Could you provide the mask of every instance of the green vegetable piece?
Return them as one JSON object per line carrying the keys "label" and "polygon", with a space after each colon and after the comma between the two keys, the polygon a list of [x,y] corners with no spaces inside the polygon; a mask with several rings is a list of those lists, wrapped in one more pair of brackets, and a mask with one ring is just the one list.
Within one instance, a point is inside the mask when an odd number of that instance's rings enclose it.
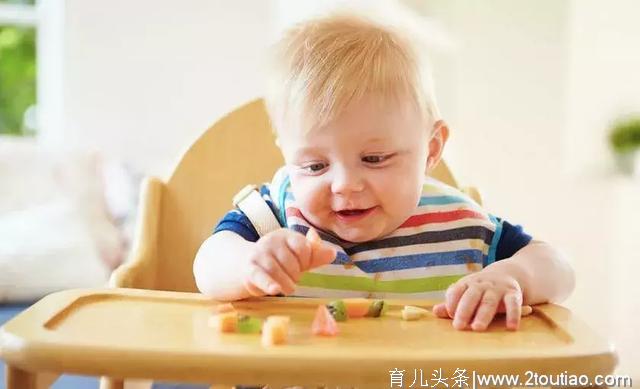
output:
{"label": "green vegetable piece", "polygon": [[383,304],[380,314],[380,316],[384,316],[388,310],[389,308],[389,304],[388,304],[382,300]]}
{"label": "green vegetable piece", "polygon": [[379,317],[383,315],[386,311],[387,307],[387,304],[385,304],[384,300],[376,300],[372,302],[366,315],[368,317]]}
{"label": "green vegetable piece", "polygon": [[262,321],[261,319],[245,315],[243,315],[238,317],[238,325],[237,329],[239,333],[244,333],[248,334],[255,333],[260,333],[262,328]]}
{"label": "green vegetable piece", "polygon": [[331,301],[328,305],[327,303],[327,308],[336,321],[346,321],[348,316],[347,317],[347,313],[346,306],[342,300]]}

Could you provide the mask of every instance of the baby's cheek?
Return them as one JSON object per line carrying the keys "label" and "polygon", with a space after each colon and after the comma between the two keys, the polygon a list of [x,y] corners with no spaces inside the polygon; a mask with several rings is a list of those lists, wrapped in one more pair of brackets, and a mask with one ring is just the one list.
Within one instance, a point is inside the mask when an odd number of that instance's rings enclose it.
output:
{"label": "baby's cheek", "polygon": [[418,182],[412,175],[406,175],[398,174],[398,176],[386,180],[386,182],[378,184],[378,193],[380,193],[383,200],[389,207],[397,210],[409,207],[414,207],[418,203],[422,189],[422,182]]}
{"label": "baby's cheek", "polygon": [[316,190],[309,188],[307,188],[300,191],[299,195],[294,193],[294,196],[299,207],[305,216],[313,221],[318,222],[317,218],[324,213],[322,212],[326,207],[326,199]]}
{"label": "baby's cheek", "polygon": [[391,216],[394,224],[400,224],[413,214],[418,204],[421,195],[422,185],[416,181],[409,179],[409,177],[405,177],[405,180],[399,180],[393,185],[387,186],[396,189],[392,190],[387,190],[383,192],[383,205],[387,213]]}

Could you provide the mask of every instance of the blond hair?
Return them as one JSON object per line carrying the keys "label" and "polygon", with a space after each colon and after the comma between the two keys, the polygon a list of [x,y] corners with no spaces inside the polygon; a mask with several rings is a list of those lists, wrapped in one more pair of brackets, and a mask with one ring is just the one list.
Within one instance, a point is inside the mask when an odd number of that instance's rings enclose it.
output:
{"label": "blond hair", "polygon": [[301,23],[288,30],[283,37],[275,46],[269,62],[267,92],[265,99],[274,128],[278,131],[284,126],[304,131],[323,126],[335,119],[350,105],[365,97],[371,98],[382,107],[394,104],[405,106],[409,102],[422,115],[426,123],[433,124],[439,116],[425,59],[418,46],[397,28],[383,25],[361,15],[343,13],[315,19]]}

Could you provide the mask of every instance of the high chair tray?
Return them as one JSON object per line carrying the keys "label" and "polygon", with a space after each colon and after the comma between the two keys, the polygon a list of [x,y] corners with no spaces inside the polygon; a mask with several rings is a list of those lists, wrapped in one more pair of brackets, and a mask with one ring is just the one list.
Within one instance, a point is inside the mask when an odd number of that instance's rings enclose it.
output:
{"label": "high chair tray", "polygon": [[463,369],[470,379],[473,374],[518,374],[525,380],[529,374],[584,374],[591,376],[611,373],[616,365],[616,357],[612,347],[564,308],[550,304],[535,306],[532,314],[522,319],[520,330],[513,332],[505,329],[504,318],[495,319],[486,332],[456,331],[450,321],[430,315],[418,321],[401,321],[400,311],[405,304],[431,308],[435,302],[420,300],[387,300],[389,310],[384,317],[353,319],[338,323],[340,332],[336,337],[312,336],[311,326],[318,304],[328,303],[328,299],[286,298],[264,298],[232,303],[240,313],[260,317],[271,315],[287,315],[291,318],[288,344],[266,348],[261,345],[259,334],[219,334],[207,324],[215,302],[199,294],[128,289],[96,289],[92,290],[70,290],[49,295],[0,328],[0,356],[13,366],[29,371],[47,371],[129,378],[149,378],[175,381],[219,383],[322,384],[335,385],[348,383],[360,387],[388,387],[391,375],[403,371],[405,381],[411,382],[418,371],[430,378],[439,368],[443,377],[452,377]]}

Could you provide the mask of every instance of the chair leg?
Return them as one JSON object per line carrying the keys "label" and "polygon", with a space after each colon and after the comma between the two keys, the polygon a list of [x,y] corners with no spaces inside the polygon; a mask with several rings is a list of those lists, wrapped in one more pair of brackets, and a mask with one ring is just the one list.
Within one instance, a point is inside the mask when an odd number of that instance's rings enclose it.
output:
{"label": "chair leg", "polygon": [[124,380],[119,378],[103,377],[101,377],[100,382],[100,389],[124,389]]}
{"label": "chair leg", "polygon": [[36,379],[36,387],[39,389],[49,389],[55,382],[60,376],[60,374],[54,373],[38,373]]}
{"label": "chair leg", "polygon": [[7,365],[6,368],[6,379],[7,389],[37,389],[37,374],[35,373],[28,372],[13,366]]}

